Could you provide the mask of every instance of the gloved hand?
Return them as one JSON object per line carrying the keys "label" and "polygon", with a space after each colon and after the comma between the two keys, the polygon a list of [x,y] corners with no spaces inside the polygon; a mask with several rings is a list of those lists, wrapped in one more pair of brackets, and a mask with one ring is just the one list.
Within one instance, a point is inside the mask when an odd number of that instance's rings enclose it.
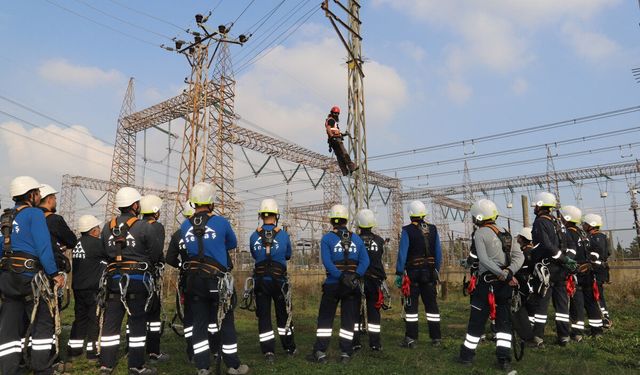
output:
{"label": "gloved hand", "polygon": [[401,288],[402,286],[402,275],[396,275],[395,280],[395,285],[397,288]]}
{"label": "gloved hand", "polygon": [[340,282],[349,289],[355,289],[360,286],[359,285],[359,281],[358,276],[356,273],[348,272],[343,272],[340,278]]}
{"label": "gloved hand", "polygon": [[506,268],[502,270],[502,274],[497,278],[501,281],[503,281],[510,282],[513,278],[513,272],[508,268]]}
{"label": "gloved hand", "polygon": [[564,260],[563,264],[565,268],[571,272],[575,272],[578,266],[576,261],[568,257],[565,257]]}

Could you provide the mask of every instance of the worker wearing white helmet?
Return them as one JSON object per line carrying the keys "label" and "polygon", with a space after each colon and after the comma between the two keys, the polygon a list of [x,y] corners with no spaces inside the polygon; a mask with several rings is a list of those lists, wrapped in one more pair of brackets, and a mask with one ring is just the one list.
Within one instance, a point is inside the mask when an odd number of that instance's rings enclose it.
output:
{"label": "worker wearing white helmet", "polygon": [[[230,273],[232,266],[228,252],[237,248],[237,238],[228,220],[221,216],[213,214],[215,190],[214,185],[202,181],[193,186],[189,195],[189,201],[195,210],[193,216],[181,224],[181,233],[186,249],[187,261],[183,263],[184,275],[186,285],[185,303],[193,314],[192,344],[194,354],[193,361],[200,375],[210,373],[210,354],[213,348],[210,347],[209,332],[221,334],[221,345],[218,351],[218,360],[223,360],[228,367],[227,374],[247,374],[250,368],[239,360],[233,308],[229,308],[233,292],[232,288],[219,288],[219,285],[228,285],[233,282]],[[218,316],[218,308],[225,308]],[[219,317],[212,323],[211,316]]]}
{"label": "worker wearing white helmet", "polygon": [[467,332],[463,343],[460,348],[458,362],[465,365],[472,364],[475,356],[477,347],[483,333],[487,319],[490,318],[495,321],[496,343],[496,354],[498,365],[501,370],[510,370],[512,330],[510,316],[512,288],[518,285],[517,280],[514,276],[520,269],[524,261],[524,255],[520,250],[512,246],[512,236],[506,229],[498,227],[496,223],[499,213],[495,203],[487,199],[481,199],[473,203],[469,211],[473,222],[477,227],[473,234],[472,240],[478,261],[478,276],[476,285],[471,295],[471,307]]}
{"label": "worker wearing white helmet", "polygon": [[[56,288],[64,289],[66,276],[56,265],[49,232],[43,212],[37,207],[41,199],[40,189],[43,186],[30,176],[20,176],[13,179],[10,184],[10,195],[15,203],[14,207],[5,210],[0,219],[0,252],[2,256],[0,263],[0,294],[2,299],[0,313],[0,374],[16,374],[20,372],[19,367],[22,356],[22,346],[27,343],[21,342],[29,324],[25,319],[25,312],[33,310],[33,301],[37,296],[42,301],[49,296],[39,288],[32,290],[31,283],[36,275],[45,279],[52,278]],[[54,320],[49,310],[59,308],[50,299],[50,303],[42,302],[38,305],[31,327],[31,362],[27,364],[37,373],[53,373],[50,358],[58,354],[53,351],[55,341]]]}
{"label": "worker wearing white helmet", "polygon": [[250,252],[255,261],[253,276],[256,310],[260,347],[266,361],[271,364],[275,359],[275,333],[273,329],[271,315],[271,304],[273,300],[279,337],[285,351],[291,356],[296,353],[296,347],[294,339],[294,332],[289,315],[291,311],[291,304],[287,305],[287,301],[291,301],[290,287],[287,276],[287,261],[291,258],[292,252],[291,244],[288,233],[278,225],[280,213],[276,200],[270,198],[262,200],[258,212],[258,216],[262,223],[251,235],[249,239]]}
{"label": "worker wearing white helmet", "polygon": [[609,242],[605,233],[600,230],[603,225],[603,220],[601,216],[597,214],[591,213],[583,216],[583,228],[588,234],[590,245],[591,244],[589,258],[593,267],[593,271],[598,288],[598,300],[603,319],[603,328],[611,328],[611,320],[607,307],[604,290],[604,284],[610,281],[608,258],[610,254]]}
{"label": "worker wearing white helmet", "polygon": [[348,209],[340,203],[330,208],[329,217],[333,230],[325,234],[321,240],[321,257],[327,276],[323,284],[317,324],[316,339],[312,353],[307,356],[307,360],[317,363],[326,363],[333,323],[338,303],[341,304],[340,340],[339,344],[341,352],[340,360],[343,364],[349,362],[353,352],[354,326],[358,318],[357,301],[360,297],[360,282],[369,266],[369,259],[367,251],[361,238],[347,229],[349,217]]}
{"label": "worker wearing white helmet", "polygon": [[532,276],[534,268],[531,251],[533,247],[532,240],[532,227],[524,227],[516,234],[516,240],[524,256],[524,262],[522,266],[515,276],[518,282],[518,290],[521,302],[520,307],[512,316],[512,324],[519,337],[526,342],[529,347],[537,347],[543,343],[536,341],[532,326],[535,322],[535,318],[534,314],[536,309],[533,298],[530,298],[531,292],[530,280]]}
{"label": "worker wearing white helmet", "polygon": [[103,245],[100,239],[102,221],[91,215],[82,215],[78,221],[78,231],[82,234],[72,253],[72,283],[74,298],[74,318],[69,339],[67,353],[71,362],[85,351],[86,358],[91,361],[97,361],[97,349],[99,330],[99,324],[95,312],[100,279],[104,265],[101,259],[104,252]]}
{"label": "worker wearing white helmet", "polygon": [[[165,259],[163,254],[161,258],[153,267],[154,284],[153,299],[146,311],[147,329],[146,351],[149,357],[150,363],[165,362],[169,360],[169,355],[160,351],[160,340],[162,327],[161,312],[162,311],[160,298]],[[163,224],[159,221],[163,204],[162,199],[156,195],[152,194],[148,194],[143,196],[140,201],[142,220],[147,221],[156,232],[156,240],[164,245],[165,235],[165,229]]]}
{"label": "worker wearing white helmet", "polygon": [[436,296],[436,286],[438,282],[442,256],[441,245],[437,227],[425,220],[426,214],[426,206],[420,201],[412,201],[409,206],[409,216],[411,223],[402,228],[396,267],[396,286],[406,291],[406,286],[410,285],[409,290],[410,294],[405,295],[405,336],[400,345],[405,348],[412,348],[418,338],[418,316],[419,298],[421,298],[426,311],[427,323],[432,345],[439,346],[441,342],[440,314]]}
{"label": "worker wearing white helmet", "polygon": [[[182,236],[181,229],[177,229],[171,237],[166,256],[165,263],[179,270],[178,279],[178,292],[175,297],[176,307],[176,311],[172,320],[172,328],[174,327],[173,323],[182,323],[183,327],[183,333],[186,343],[186,351],[189,362],[192,362],[193,358],[192,335],[193,337],[193,316],[190,305],[184,303],[185,292],[186,284],[182,264],[188,260],[188,256],[186,252],[186,247]],[[189,219],[194,214],[194,210],[188,201],[182,204],[182,215],[185,219]],[[211,334],[210,336],[210,342],[213,342]],[[175,321],[182,319],[182,322]],[[182,311],[182,315],[178,314]]]}
{"label": "worker wearing white helmet", "polygon": [[149,283],[149,273],[162,258],[163,244],[158,238],[158,233],[149,222],[138,218],[141,210],[141,194],[133,187],[123,187],[116,192],[115,205],[121,214],[111,219],[103,228],[101,235],[108,263],[106,271],[106,285],[102,286],[105,290],[106,301],[101,301],[104,305],[104,320],[100,342],[101,352],[100,351],[101,373],[108,373],[112,371],[117,361],[122,321],[125,313],[127,313],[129,330],[128,361],[129,372],[135,374],[156,374],[156,369],[145,366],[145,346],[147,334],[145,307],[150,304],[154,295],[147,291],[152,287]]}
{"label": "worker wearing white helmet", "polygon": [[[539,192],[533,199],[534,212],[536,216],[532,229],[532,238],[534,246],[532,253],[533,262],[542,264],[538,268],[549,273],[549,294],[545,291],[542,296],[539,292],[534,297],[537,305],[535,315],[534,333],[536,337],[536,341],[542,344],[547,320],[547,312],[549,303],[552,298],[555,312],[557,343],[562,346],[566,346],[570,340],[569,297],[565,285],[568,272],[574,272],[578,264],[566,254],[567,244],[564,225],[552,213],[557,207],[557,198],[550,192]],[[538,282],[542,282],[538,276]]]}
{"label": "worker wearing white helmet", "polygon": [[359,235],[363,241],[368,253],[370,263],[363,280],[364,284],[364,289],[365,303],[363,307],[359,302],[360,320],[355,324],[354,349],[361,349],[360,332],[367,332],[369,337],[369,346],[372,351],[378,351],[382,350],[381,336],[381,321],[380,308],[385,308],[384,302],[384,294],[382,293],[383,283],[386,289],[386,274],[383,263],[384,246],[385,240],[377,234],[372,231],[377,224],[375,215],[373,211],[369,209],[362,209],[357,214],[356,222],[359,229]]}
{"label": "worker wearing white helmet", "polygon": [[57,197],[58,191],[48,184],[43,184],[40,189],[41,199],[39,207],[44,213],[49,231],[51,236],[52,246],[58,268],[68,273],[71,271],[71,264],[64,251],[73,249],[77,245],[77,240],[76,236],[70,228],[63,217],[57,213]]}

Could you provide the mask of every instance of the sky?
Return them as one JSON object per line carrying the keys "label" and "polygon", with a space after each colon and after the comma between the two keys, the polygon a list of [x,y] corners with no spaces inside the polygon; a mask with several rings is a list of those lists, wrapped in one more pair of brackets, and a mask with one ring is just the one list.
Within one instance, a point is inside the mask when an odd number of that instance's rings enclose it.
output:
{"label": "sky", "polygon": [[[618,0],[484,0],[363,0],[361,12],[365,77],[364,82],[369,168],[402,178],[404,190],[462,183],[465,157],[472,182],[546,172],[545,145],[550,145],[557,170],[631,161],[639,157],[640,114],[636,109],[620,115],[484,142],[471,142],[480,137],[637,106],[640,87],[630,71],[640,65],[638,2]],[[237,83],[235,109],[244,126],[288,140],[328,155],[322,124],[330,106],[336,104],[346,109],[347,83],[346,52],[316,0],[232,0],[192,1],[54,0],[0,1],[0,41],[5,46],[0,53],[0,157],[4,172],[0,178],[0,197],[4,206],[9,203],[6,192],[11,177],[26,173],[59,188],[63,173],[108,179],[118,116],[129,78],[134,76],[136,109],[142,109],[182,92],[189,67],[183,56],[160,48],[161,44],[172,45],[171,37],[188,38],[183,29],[195,27],[194,14],[212,12],[208,25],[234,22],[231,34],[253,34],[244,46],[230,45]],[[256,224],[254,209],[262,198],[274,195],[283,206],[287,189],[292,193],[292,204],[320,201],[322,196],[300,172],[287,187],[273,162],[268,163],[263,175],[254,178],[243,154],[236,148],[236,186],[240,200],[245,202],[244,225],[248,228]],[[602,212],[607,229],[628,229],[632,226],[627,180],[621,175],[611,180],[586,181],[582,188],[565,184],[560,189],[562,203],[579,205],[586,212]],[[175,188],[181,138],[169,141],[164,133],[152,130],[138,136],[138,184]],[[506,216],[519,216],[519,194],[533,195],[538,188],[523,191],[489,194]],[[458,146],[406,156],[379,158],[373,156],[443,144],[458,141]],[[91,206],[102,193],[86,192],[89,201],[79,201],[79,213],[100,211],[103,200]],[[375,195],[371,207],[380,214],[381,227],[387,222],[385,205]],[[254,152],[246,152],[251,163],[259,165],[267,158]],[[616,238],[628,243],[631,231],[620,231]],[[170,127],[180,137],[183,124],[176,120]],[[529,146],[542,146],[528,151],[499,153]],[[310,171],[311,178],[320,178],[320,171]],[[294,165],[284,162],[283,169],[291,170]],[[583,201],[576,201],[580,189]]]}

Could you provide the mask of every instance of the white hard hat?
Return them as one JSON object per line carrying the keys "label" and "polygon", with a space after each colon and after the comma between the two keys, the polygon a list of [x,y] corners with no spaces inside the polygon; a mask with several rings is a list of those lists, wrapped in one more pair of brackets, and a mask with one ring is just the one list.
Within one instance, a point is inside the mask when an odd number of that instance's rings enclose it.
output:
{"label": "white hard hat", "polygon": [[582,212],[578,207],[570,205],[566,206],[561,207],[561,213],[563,218],[568,222],[572,222],[577,224],[581,223],[582,216]]}
{"label": "white hard hat", "polygon": [[129,187],[124,187],[119,189],[115,197],[115,205],[119,208],[128,207],[137,202],[141,200],[141,196],[139,192],[135,188]]}
{"label": "white hard hat", "polygon": [[197,205],[206,205],[214,203],[215,188],[213,185],[205,182],[199,182],[192,187],[190,194],[189,200],[192,204]]}
{"label": "white hard hat", "polygon": [[357,219],[356,217],[358,227],[363,228],[371,228],[377,225],[375,215],[373,211],[369,209],[361,209],[357,214]]}
{"label": "white hard hat", "polygon": [[48,196],[50,195],[60,193],[51,186],[47,184],[42,184],[40,188],[41,199],[42,198],[43,199]]}
{"label": "white hard hat", "polygon": [[339,204],[337,204],[333,206],[332,207],[329,214],[330,219],[343,219],[348,220],[349,217],[347,208],[343,205]]}
{"label": "white hard hat", "polygon": [[143,196],[140,200],[141,210],[141,214],[154,214],[160,211],[163,202],[161,198],[156,195],[150,194]]}
{"label": "white hard hat", "polygon": [[409,206],[409,216],[412,217],[422,217],[426,216],[426,207],[423,202],[419,201],[415,200],[417,201],[412,201]]}
{"label": "white hard hat", "polygon": [[272,214],[279,214],[278,205],[275,199],[268,198],[261,201],[260,207],[258,211],[259,214],[267,213]]}
{"label": "white hard hat", "polygon": [[480,199],[473,204],[470,209],[470,212],[473,218],[478,221],[495,220],[499,214],[495,203],[490,200],[486,199]]}
{"label": "white hard hat", "polygon": [[87,232],[96,227],[101,225],[103,221],[101,221],[94,216],[92,215],[84,215],[79,218],[78,223],[78,230],[82,233],[83,233]]}
{"label": "white hard hat", "polygon": [[21,196],[34,189],[40,189],[43,185],[39,183],[33,178],[29,176],[18,176],[13,179],[10,184],[10,191],[11,197],[16,197]]}
{"label": "white hard hat", "polygon": [[547,192],[541,192],[536,194],[532,203],[532,207],[556,207],[557,203],[557,200],[554,194]]}
{"label": "white hard hat", "polygon": [[189,218],[194,215],[194,210],[192,206],[191,206],[189,202],[184,202],[182,206],[182,215],[187,218]]}
{"label": "white hard hat", "polygon": [[603,224],[603,220],[601,216],[596,214],[587,214],[583,217],[582,221],[592,227],[596,228],[600,228]]}
{"label": "white hard hat", "polygon": [[518,233],[518,234],[516,235],[521,236],[530,241],[532,241],[532,228],[530,227],[523,227]]}

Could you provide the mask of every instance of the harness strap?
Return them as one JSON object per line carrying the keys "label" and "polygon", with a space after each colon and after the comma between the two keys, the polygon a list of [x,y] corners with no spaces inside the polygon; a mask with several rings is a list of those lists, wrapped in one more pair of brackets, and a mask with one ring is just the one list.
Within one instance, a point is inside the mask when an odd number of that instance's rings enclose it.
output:
{"label": "harness strap", "polygon": [[127,247],[127,242],[126,238],[131,228],[139,219],[135,215],[123,223],[118,225],[116,216],[110,222],[109,227],[114,239],[116,246],[116,262],[119,262],[123,260],[122,255],[123,249]]}
{"label": "harness strap", "polygon": [[2,234],[4,237],[4,244],[3,249],[5,254],[12,254],[11,241],[11,235],[13,231],[13,222],[19,213],[25,208],[30,207],[29,205],[23,205],[13,208],[5,209],[1,217],[0,222]]}

